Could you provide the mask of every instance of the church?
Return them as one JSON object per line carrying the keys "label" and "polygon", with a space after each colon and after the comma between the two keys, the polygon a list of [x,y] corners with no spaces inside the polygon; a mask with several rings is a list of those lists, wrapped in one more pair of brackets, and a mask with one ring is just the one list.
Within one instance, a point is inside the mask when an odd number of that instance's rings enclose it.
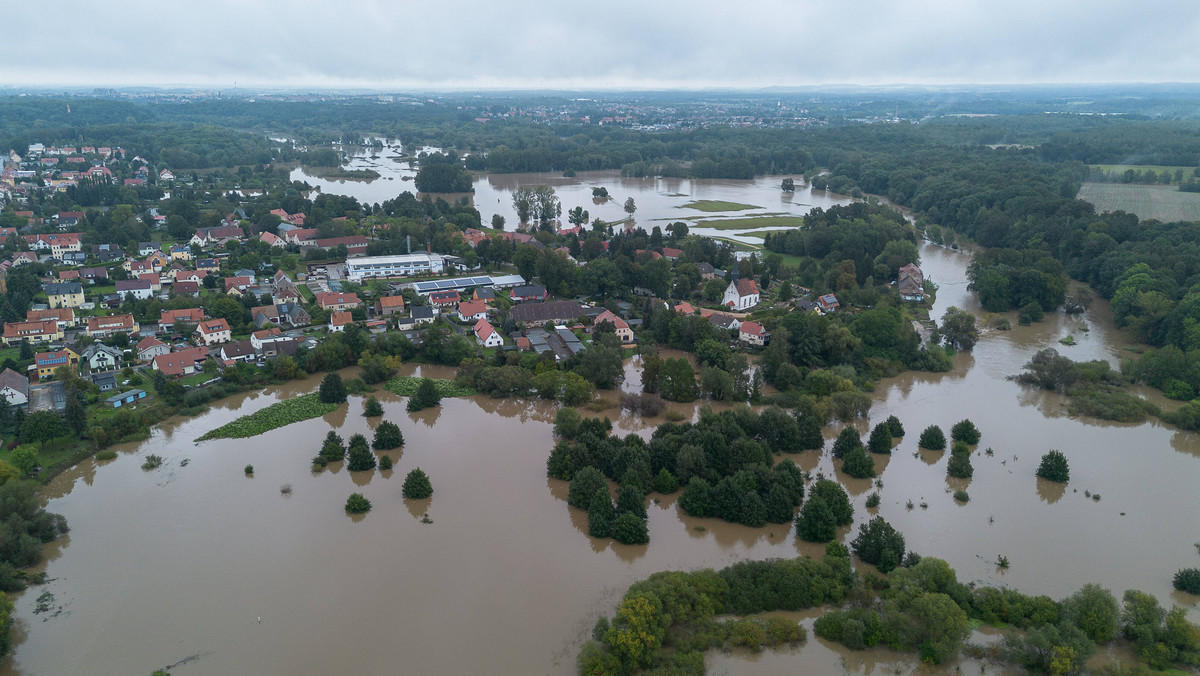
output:
{"label": "church", "polygon": [[722,304],[736,311],[746,310],[758,304],[760,300],[760,291],[755,281],[751,279],[738,279],[738,263],[735,261],[730,283],[725,292]]}

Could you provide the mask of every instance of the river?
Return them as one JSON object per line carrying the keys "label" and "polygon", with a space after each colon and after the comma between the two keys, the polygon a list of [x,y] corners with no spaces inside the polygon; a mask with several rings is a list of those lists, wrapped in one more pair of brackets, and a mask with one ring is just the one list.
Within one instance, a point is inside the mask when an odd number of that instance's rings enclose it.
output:
{"label": "river", "polygon": [[[725,219],[761,216],[802,216],[813,208],[849,204],[850,198],[810,187],[801,180],[793,193],[780,190],[780,177],[762,177],[752,180],[644,178],[623,177],[617,171],[579,172],[577,177],[565,177],[560,173],[476,174],[473,184],[474,193],[438,195],[449,200],[467,196],[480,211],[483,224],[490,225],[493,214],[504,216],[507,230],[515,228],[519,222],[512,201],[512,194],[521,186],[552,185],[561,202],[563,213],[577,206],[583,207],[592,219],[600,218],[610,223],[627,218],[623,205],[629,196],[635,199],[637,224],[649,231],[656,226],[663,227],[674,221],[686,221],[693,234],[723,237],[761,246],[762,238],[747,237],[746,233],[783,228],[779,226],[755,229],[721,229],[696,225],[703,220],[718,222]],[[354,170],[369,169],[380,173],[380,178],[371,180],[326,179],[299,166],[291,171],[290,180],[306,182],[323,192],[351,196],[366,204],[382,203],[406,191],[417,192],[412,182],[416,174],[415,164],[400,145],[385,144],[383,148],[346,148],[350,160],[343,168]],[[696,200],[729,201],[752,207],[735,211],[705,212],[685,205]],[[604,187],[610,192],[609,200],[598,200],[591,197],[594,188]],[[416,152],[437,150],[426,147]]]}
{"label": "river", "polygon": [[[742,559],[818,554],[823,548],[798,541],[785,525],[758,529],[682,515],[671,497],[649,507],[650,545],[624,546],[588,537],[585,514],[565,505],[567,485],[544,475],[555,407],[545,402],[478,397],[445,400],[440,408],[409,415],[402,399],[381,393],[386,419],[399,423],[407,441],[391,472],[350,473],[340,466],[314,475],[308,465],[329,428],[344,436],[371,431],[359,397],[332,414],[246,440],[191,441],[231,419],[316,387],[316,378],[227,399],[199,417],[165,422],[147,441],[122,447],[112,462],[87,461],[56,478],[46,489],[50,510],[66,515],[72,532],[46,548],[47,583],[16,596],[14,651],[0,671],[14,674],[142,674],[192,658],[171,673],[482,673],[567,674],[595,619],[611,614],[626,586],[658,570],[724,566]],[[904,533],[910,550],[947,559],[961,579],[1063,597],[1091,580],[1115,590],[1143,589],[1168,604],[1188,605],[1190,620],[1200,621],[1195,599],[1171,590],[1173,572],[1197,564],[1195,516],[1200,513],[1200,436],[1153,423],[1126,425],[1066,417],[1061,398],[1007,381],[1041,347],[1052,346],[1077,359],[1117,359],[1124,342],[1100,301],[1081,317],[1052,314],[1035,326],[985,332],[972,352],[959,354],[949,374],[908,373],[878,384],[870,424],[895,413],[909,432],[890,457],[876,456],[883,504],[875,511],[864,508],[871,485],[836,472],[830,457],[811,452],[794,456],[801,468],[836,476],[852,493],[857,525],[877,512]],[[914,657],[883,650],[851,652],[817,639],[811,635],[806,645],[756,656],[736,652],[710,655],[710,673],[851,672],[924,672]],[[946,479],[947,454],[916,450],[917,435],[928,423],[948,426],[969,415],[983,434],[972,481]],[[953,305],[980,312],[964,282],[968,254],[924,244],[922,268],[940,285],[934,317]],[[1066,488],[1041,482],[1034,475],[1039,456],[1054,447],[1071,459],[1071,481]],[[416,466],[428,472],[436,492],[430,500],[413,502],[401,498],[401,479]],[[375,506],[366,516],[348,517],[342,507],[351,492],[363,492]],[[621,416],[616,431],[648,434],[659,421]],[[37,597],[52,592],[59,614],[34,614]],[[942,673],[997,667],[966,659],[936,670]],[[407,365],[405,373],[447,377],[450,369]],[[139,466],[149,452],[164,457],[163,467],[146,473]],[[949,493],[967,489],[972,499],[960,506]],[[1079,345],[1061,348],[1056,339],[1074,333]],[[1011,560],[1007,571],[993,565],[998,554]],[[700,404],[672,407],[694,417]],[[979,632],[975,641],[995,641],[996,632]]]}

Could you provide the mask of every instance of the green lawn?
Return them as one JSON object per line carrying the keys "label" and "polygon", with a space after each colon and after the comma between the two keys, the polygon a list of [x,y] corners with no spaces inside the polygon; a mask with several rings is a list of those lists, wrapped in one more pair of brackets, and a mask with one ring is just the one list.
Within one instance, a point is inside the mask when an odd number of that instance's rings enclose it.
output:
{"label": "green lawn", "polygon": [[1156,219],[1163,222],[1186,221],[1200,221],[1200,193],[1180,192],[1174,186],[1088,182],[1083,184],[1078,197],[1093,204],[1098,212],[1122,210],[1136,215],[1142,219]]}
{"label": "green lawn", "polygon": [[762,208],[754,205],[718,200],[696,200],[680,206],[679,208],[689,208],[705,212],[713,212],[736,211]]}
{"label": "green lawn", "polygon": [[1143,172],[1147,170],[1151,170],[1160,175],[1165,171],[1172,175],[1172,181],[1176,171],[1181,170],[1184,178],[1186,180],[1194,177],[1193,171],[1198,168],[1194,166],[1139,165],[1107,164],[1099,164],[1095,165],[1089,165],[1089,168],[1111,173],[1111,172],[1122,173],[1128,170]]}
{"label": "green lawn", "polygon": [[736,230],[775,227],[797,227],[804,224],[804,216],[762,216],[760,217],[753,217],[702,220],[697,223],[697,227],[709,227],[720,230]]}

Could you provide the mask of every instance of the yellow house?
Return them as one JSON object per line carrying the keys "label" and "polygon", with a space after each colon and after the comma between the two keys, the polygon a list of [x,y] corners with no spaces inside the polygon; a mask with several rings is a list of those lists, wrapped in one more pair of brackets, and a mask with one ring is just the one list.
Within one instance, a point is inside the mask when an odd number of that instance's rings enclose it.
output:
{"label": "yellow house", "polygon": [[84,302],[83,286],[78,282],[47,283],[44,287],[48,297],[48,301],[50,309],[80,307]]}
{"label": "yellow house", "polygon": [[60,350],[35,354],[35,360],[39,381],[54,376],[54,371],[61,366],[71,366],[77,370],[79,363],[80,356],[68,347]]}

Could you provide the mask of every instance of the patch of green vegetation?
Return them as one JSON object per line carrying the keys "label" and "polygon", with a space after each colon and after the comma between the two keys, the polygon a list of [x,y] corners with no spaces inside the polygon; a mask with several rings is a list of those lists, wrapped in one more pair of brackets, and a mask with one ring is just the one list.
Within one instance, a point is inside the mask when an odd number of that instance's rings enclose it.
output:
{"label": "patch of green vegetation", "polygon": [[798,216],[752,216],[752,217],[721,219],[713,219],[701,220],[696,224],[700,227],[709,227],[720,230],[752,229],[774,227],[798,227],[804,225],[804,217]]}
{"label": "patch of green vegetation", "polygon": [[[391,379],[385,384],[385,388],[396,395],[410,397],[416,394],[423,378],[411,376],[402,376]],[[441,397],[466,397],[478,394],[474,389],[457,386],[454,381],[446,379],[432,379]]]}
{"label": "patch of green vegetation", "polygon": [[198,441],[219,438],[243,438],[255,436],[292,423],[318,417],[336,410],[339,404],[324,403],[319,400],[316,392],[278,402],[247,416],[243,416],[209,432],[195,440]]}
{"label": "patch of green vegetation", "polygon": [[760,206],[721,200],[696,200],[680,206],[679,208],[689,208],[705,212],[713,212],[736,211],[761,208]]}
{"label": "patch of green vegetation", "polygon": [[344,169],[315,170],[312,168],[305,168],[306,172],[323,178],[332,179],[371,180],[380,178],[381,174],[373,170],[367,169],[356,170]]}

